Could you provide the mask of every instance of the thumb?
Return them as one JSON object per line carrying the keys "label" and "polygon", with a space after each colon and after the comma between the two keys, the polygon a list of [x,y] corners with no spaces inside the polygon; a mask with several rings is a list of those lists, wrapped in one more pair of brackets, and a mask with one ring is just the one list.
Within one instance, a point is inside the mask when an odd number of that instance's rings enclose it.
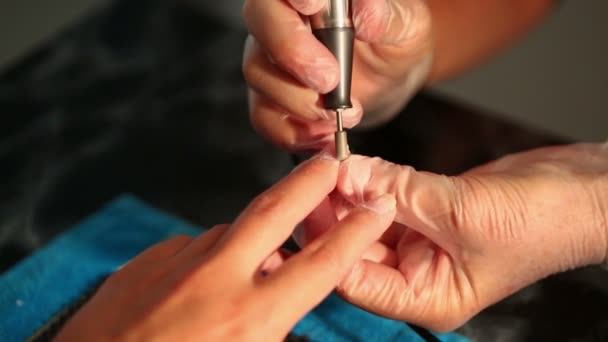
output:
{"label": "thumb", "polygon": [[395,221],[406,226],[414,229],[441,245],[441,241],[451,238],[445,231],[453,231],[459,221],[457,217],[459,212],[458,198],[454,179],[446,176],[416,171],[412,167],[397,165],[378,158],[371,158],[360,156],[352,156],[342,163],[338,179],[337,188],[344,199],[356,205],[384,194],[391,194],[397,199],[397,212]]}
{"label": "thumb", "polygon": [[405,44],[409,40],[417,36],[424,36],[430,31],[431,25],[431,16],[425,0],[359,0],[353,2],[353,19],[358,39],[370,43],[390,44],[399,45]]}

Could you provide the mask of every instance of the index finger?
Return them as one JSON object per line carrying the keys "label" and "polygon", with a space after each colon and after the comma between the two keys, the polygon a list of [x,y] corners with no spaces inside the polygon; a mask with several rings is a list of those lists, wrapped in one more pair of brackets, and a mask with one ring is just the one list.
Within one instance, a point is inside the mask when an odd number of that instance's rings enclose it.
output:
{"label": "index finger", "polygon": [[249,268],[253,273],[259,267],[260,263],[287,240],[294,230],[296,225],[306,218],[336,186],[339,166],[339,161],[329,155],[321,154],[302,164],[288,176],[252,201],[237,219],[219,245],[218,249],[235,256],[241,263],[249,263]]}
{"label": "index finger", "polygon": [[[270,299],[266,302],[272,303],[274,312],[282,312],[281,317],[276,317],[280,324],[290,325],[323,300],[347,273],[360,260],[367,248],[380,238],[393,221],[395,215],[396,201],[392,195],[384,195],[354,210],[342,220],[338,222],[325,234],[305,247],[302,251],[285,262],[268,280],[261,289],[259,296]],[[281,296],[289,296],[289,301],[273,302],[272,298],[276,298]]]}
{"label": "index finger", "polygon": [[338,62],[331,52],[313,35],[306,22],[296,10],[283,0],[248,0],[245,4],[243,11],[246,23],[250,32],[263,47],[277,65],[305,85],[320,93],[327,93],[337,86],[339,73]]}

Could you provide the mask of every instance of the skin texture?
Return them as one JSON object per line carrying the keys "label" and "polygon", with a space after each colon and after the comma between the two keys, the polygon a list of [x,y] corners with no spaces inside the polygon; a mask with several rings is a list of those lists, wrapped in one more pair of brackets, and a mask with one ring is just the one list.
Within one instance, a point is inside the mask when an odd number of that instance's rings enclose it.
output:
{"label": "skin texture", "polygon": [[324,200],[335,187],[338,175],[338,160],[320,156],[304,164],[276,185],[255,199],[232,224],[218,226],[196,238],[181,236],[150,248],[108,279],[96,294],[67,324],[57,337],[58,341],[280,341],[303,316],[317,305],[333,290],[340,280],[360,259],[363,252],[384,233],[394,219],[395,211],[395,200],[392,195],[384,195],[364,203],[333,227],[331,232],[311,243],[299,253],[288,258],[277,249],[291,234],[296,225]]}
{"label": "skin texture", "polygon": [[303,246],[327,231],[327,227],[346,215],[358,204],[382,194],[393,194],[397,200],[397,213],[394,223],[381,239],[369,248],[362,259],[340,283],[339,291],[350,302],[382,315],[418,324],[437,331],[449,331],[458,327],[483,309],[524,287],[552,274],[588,265],[608,262],[608,200],[605,195],[608,188],[608,147],[600,144],[579,144],[577,145],[549,147],[509,156],[454,177],[449,177],[416,171],[410,167],[395,165],[377,158],[353,156],[341,165],[337,191],[308,217],[303,229],[295,236]]}
{"label": "skin texture", "polygon": [[[530,30],[550,9],[553,2],[549,0],[461,0],[455,1],[433,0],[353,0],[353,17],[356,34],[352,92],[353,108],[344,112],[346,127],[378,125],[391,119],[423,85],[450,77],[484,61],[508,46],[524,33]],[[260,134],[283,148],[292,151],[320,150],[332,142],[335,129],[335,113],[324,109],[322,96],[336,87],[339,77],[339,71],[336,59],[313,35],[305,16],[318,12],[326,2],[321,0],[247,0],[242,11],[250,33],[245,46],[243,68],[245,77],[249,85],[250,119]]]}

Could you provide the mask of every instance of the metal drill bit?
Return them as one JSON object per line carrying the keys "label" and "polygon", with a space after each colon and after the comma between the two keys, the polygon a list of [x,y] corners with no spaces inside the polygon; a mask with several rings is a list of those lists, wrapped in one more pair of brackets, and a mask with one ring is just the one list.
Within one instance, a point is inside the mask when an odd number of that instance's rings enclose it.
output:
{"label": "metal drill bit", "polygon": [[343,108],[342,110],[341,108],[336,110],[337,127],[337,131],[344,131],[343,124],[343,117],[342,119],[343,112]]}
{"label": "metal drill bit", "polygon": [[342,161],[348,158],[350,154],[349,146],[348,145],[347,132],[344,130],[342,117],[342,113],[344,109],[336,109],[337,126],[337,130],[335,134],[335,142],[336,156],[338,160]]}

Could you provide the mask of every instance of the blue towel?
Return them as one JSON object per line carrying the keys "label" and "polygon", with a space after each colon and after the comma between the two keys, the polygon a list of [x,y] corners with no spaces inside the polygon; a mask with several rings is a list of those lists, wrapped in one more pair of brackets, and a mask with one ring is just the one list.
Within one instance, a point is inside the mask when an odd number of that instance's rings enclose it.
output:
{"label": "blue towel", "polygon": [[[61,236],[2,276],[0,278],[0,341],[23,341],[39,333],[63,312],[98,286],[102,280],[151,245],[176,235],[185,234],[195,236],[201,233],[201,229],[149,207],[132,197],[123,196]],[[308,336],[311,341],[405,341],[420,342],[424,341],[410,327],[400,322],[382,318],[355,307],[332,294],[319,306],[294,327],[294,334]],[[456,334],[435,335],[445,342],[463,342],[468,340]]]}

